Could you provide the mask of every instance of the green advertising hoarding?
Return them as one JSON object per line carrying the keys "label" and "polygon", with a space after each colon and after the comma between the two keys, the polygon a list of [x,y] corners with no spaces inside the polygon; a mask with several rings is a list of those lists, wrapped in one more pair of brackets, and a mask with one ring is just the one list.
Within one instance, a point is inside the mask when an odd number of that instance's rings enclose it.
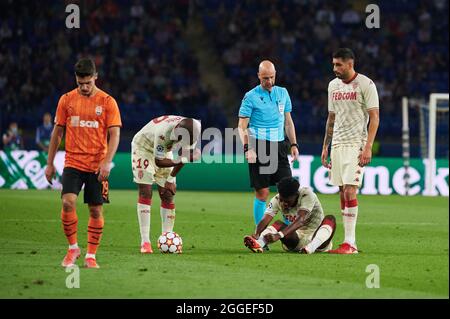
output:
{"label": "green advertising hoarding", "polygon": [[[224,155],[222,156],[204,156],[200,162],[186,164],[177,178],[177,186],[179,190],[251,191],[249,184],[248,167],[241,155]],[[16,151],[6,152],[0,151],[0,187],[15,189],[44,189],[50,187],[45,179],[44,173],[47,157],[45,153],[34,151]],[[363,182],[359,193],[376,195],[405,194],[405,187],[403,162],[401,158],[374,158],[369,166],[365,168]],[[328,170],[321,165],[319,156],[301,155],[299,161],[293,164],[292,168],[293,176],[299,178],[301,185],[311,187],[317,192],[331,194],[337,192],[337,188],[328,184]],[[114,159],[110,179],[110,187],[116,189],[135,189],[136,187],[132,180],[131,165],[131,158],[129,153],[117,153]],[[428,160],[418,159],[411,159],[408,172],[410,183],[409,195],[421,195],[424,190],[425,168]],[[436,195],[449,196],[449,160],[436,160],[436,174],[434,174],[434,187]],[[57,175],[51,187],[60,189],[60,178],[64,164],[64,152],[58,152],[55,158],[55,164],[57,171]]]}

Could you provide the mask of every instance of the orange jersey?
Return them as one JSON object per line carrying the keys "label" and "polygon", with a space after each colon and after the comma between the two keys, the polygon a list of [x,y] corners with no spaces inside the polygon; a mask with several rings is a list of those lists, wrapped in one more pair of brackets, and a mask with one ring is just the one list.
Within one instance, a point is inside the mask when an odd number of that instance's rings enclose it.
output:
{"label": "orange jersey", "polygon": [[88,97],[80,95],[77,88],[61,96],[58,105],[55,118],[55,124],[61,126],[65,127],[66,136],[65,139],[65,167],[71,167],[88,172],[94,172],[98,170],[100,162],[105,158],[107,151],[107,138],[108,128],[122,125],[119,109],[115,99],[103,91],[99,89],[95,95]]}

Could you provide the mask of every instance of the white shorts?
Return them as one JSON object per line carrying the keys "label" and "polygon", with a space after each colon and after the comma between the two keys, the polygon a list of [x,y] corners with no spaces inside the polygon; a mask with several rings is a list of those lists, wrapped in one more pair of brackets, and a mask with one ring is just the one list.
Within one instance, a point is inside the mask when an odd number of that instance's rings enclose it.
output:
{"label": "white shorts", "polygon": [[[299,238],[299,242],[295,248],[294,249],[290,249],[287,247],[282,243],[282,248],[286,251],[293,252],[297,252],[310,243],[316,230],[317,229],[308,229],[304,230],[298,229],[296,232]],[[318,252],[325,252],[332,249],[332,241],[330,241],[330,243],[325,248],[315,250]]]}
{"label": "white shorts", "polygon": [[[163,168],[157,167],[155,163],[155,159],[154,155],[150,152],[141,149],[137,147],[132,143],[131,151],[131,155],[133,177],[133,181],[138,184],[144,184],[151,185],[156,182],[159,186],[164,187],[166,181],[172,171],[173,167]],[[167,158],[172,159],[173,157],[172,152],[167,153]]]}
{"label": "white shorts", "polygon": [[337,146],[332,146],[330,156],[331,160],[330,183],[335,186],[352,185],[360,187],[362,183],[364,168],[358,165],[358,157],[362,149],[358,146],[350,145],[339,145]]}

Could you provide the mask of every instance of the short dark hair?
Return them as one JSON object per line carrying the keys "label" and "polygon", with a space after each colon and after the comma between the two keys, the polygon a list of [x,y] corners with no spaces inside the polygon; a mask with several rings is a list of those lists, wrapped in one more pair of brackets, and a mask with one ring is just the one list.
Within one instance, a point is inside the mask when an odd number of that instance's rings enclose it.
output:
{"label": "short dark hair", "polygon": [[93,60],[88,58],[85,58],[81,59],[75,64],[74,69],[76,75],[80,77],[93,76],[96,72],[96,68],[95,64]]}
{"label": "short dark hair", "polygon": [[333,53],[333,58],[341,58],[342,60],[346,60],[351,59],[355,60],[355,56],[352,50],[348,48],[340,48]]}
{"label": "short dark hair", "polygon": [[292,196],[296,194],[300,186],[299,181],[296,179],[292,177],[284,177],[277,183],[278,193],[284,198],[286,198]]}

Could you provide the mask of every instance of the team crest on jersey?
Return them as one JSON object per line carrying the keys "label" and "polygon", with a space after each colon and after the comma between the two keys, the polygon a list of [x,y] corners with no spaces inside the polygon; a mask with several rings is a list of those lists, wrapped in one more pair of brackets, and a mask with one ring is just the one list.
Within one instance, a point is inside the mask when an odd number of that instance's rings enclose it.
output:
{"label": "team crest on jersey", "polygon": [[139,170],[138,173],[138,178],[141,179],[143,178],[143,174],[144,174],[143,170]]}
{"label": "team crest on jersey", "polygon": [[358,82],[353,82],[352,84],[352,88],[355,89],[358,87]]}
{"label": "team crest on jersey", "polygon": [[165,140],[165,136],[164,135],[160,135],[159,138],[164,141]]}
{"label": "team crest on jersey", "polygon": [[103,110],[102,111],[102,106],[96,106],[95,111],[96,115],[99,116],[101,115]]}

